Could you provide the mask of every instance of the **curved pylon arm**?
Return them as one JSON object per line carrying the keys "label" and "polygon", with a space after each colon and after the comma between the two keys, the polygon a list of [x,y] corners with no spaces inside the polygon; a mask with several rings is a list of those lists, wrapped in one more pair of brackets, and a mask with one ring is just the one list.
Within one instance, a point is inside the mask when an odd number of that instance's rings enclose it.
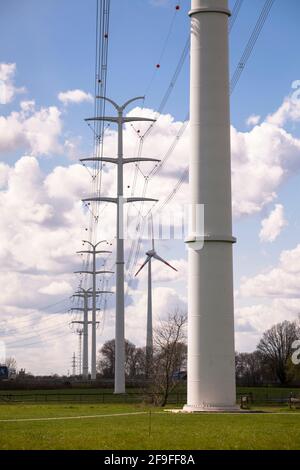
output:
{"label": "curved pylon arm", "polygon": [[158,202],[158,199],[151,198],[135,197],[130,197],[126,199],[126,202],[130,203],[137,202]]}
{"label": "curved pylon arm", "polygon": [[123,124],[129,122],[156,122],[156,120],[151,118],[141,117],[122,117],[104,116],[102,117],[98,117],[86,118],[85,120],[86,122],[91,121],[106,121],[110,122],[119,123],[120,119]]}
{"label": "curved pylon arm", "polygon": [[106,157],[99,158],[95,157],[90,157],[92,158],[84,158],[79,160],[80,162],[91,161],[96,161],[112,163],[116,164],[118,163],[118,159],[114,158]]}
{"label": "curved pylon arm", "polygon": [[107,240],[102,240],[95,244],[94,244],[87,240],[83,240],[83,243],[87,243],[89,245],[94,249],[92,250],[95,250],[99,244],[104,243],[108,243]]}
{"label": "curved pylon arm", "polygon": [[140,100],[144,100],[145,98],[145,96],[141,96],[133,98],[124,103],[122,106],[118,105],[116,102],[109,98],[102,96],[96,96],[97,99],[102,99],[106,101],[111,103],[115,108],[118,112],[120,112],[124,110],[128,105],[135,101]]}
{"label": "curved pylon arm", "polygon": [[104,117],[97,117],[87,118],[83,120],[87,122],[90,121],[105,121],[118,123],[119,122],[119,118],[117,117],[111,116],[108,116]]}
{"label": "curved pylon arm", "polygon": [[[83,308],[78,308],[80,307],[77,308],[73,307],[75,308],[71,308],[70,311],[85,311],[85,309]],[[92,311],[94,309],[90,308],[87,308],[88,311]]]}
{"label": "curved pylon arm", "polygon": [[122,109],[123,108],[116,103],[116,102],[109,98],[102,96],[96,96],[97,99],[102,99],[106,101],[111,103],[118,111]]}
{"label": "curved pylon arm", "polygon": [[123,164],[138,162],[159,162],[162,160],[154,158],[135,157],[129,157],[131,158],[124,158],[123,160]]}
{"label": "curved pylon arm", "polygon": [[[114,292],[112,291],[100,290],[102,291],[96,291],[96,296],[98,296],[102,294],[114,294]],[[73,297],[84,297],[84,295],[82,294],[74,294]],[[93,296],[93,292],[91,291],[86,295],[91,296]]]}
{"label": "curved pylon arm", "polygon": [[[117,198],[105,197],[90,197],[92,198],[88,198],[82,199],[82,202],[104,202],[117,203],[118,199]],[[149,198],[137,197],[131,197],[127,198],[122,198],[123,203],[142,202],[158,202],[158,199]]]}
{"label": "curved pylon arm", "polygon": [[113,252],[111,251],[104,250],[96,251],[92,251],[84,250],[82,251],[78,251],[75,253],[80,254],[94,254],[92,253],[99,254],[110,254]]}
{"label": "curved pylon arm", "polygon": [[143,117],[124,117],[123,119],[123,123],[132,122],[156,122],[156,119],[149,118]]}
{"label": "curved pylon arm", "polygon": [[[114,274],[114,272],[112,271],[96,271],[95,273],[96,275],[101,274]],[[92,271],[76,271],[73,273],[78,274],[94,274],[94,272]]]}
{"label": "curved pylon arm", "polygon": [[117,198],[109,197],[92,197],[90,198],[86,198],[82,199],[82,202],[104,202],[113,203],[117,203]]}
{"label": "curved pylon arm", "polygon": [[145,98],[145,96],[138,96],[140,97],[136,97],[129,100],[123,104],[121,108],[122,108],[123,111],[129,104],[130,104],[135,101],[140,100],[144,100]]}
{"label": "curved pylon arm", "polygon": [[[130,157],[128,158],[123,158],[122,162],[123,164],[139,162],[160,162],[161,160],[156,158],[138,157]],[[107,163],[117,164],[119,163],[117,158],[112,158],[106,157],[100,158],[92,157],[90,158],[86,158],[80,159],[80,162],[90,161],[109,162]]]}

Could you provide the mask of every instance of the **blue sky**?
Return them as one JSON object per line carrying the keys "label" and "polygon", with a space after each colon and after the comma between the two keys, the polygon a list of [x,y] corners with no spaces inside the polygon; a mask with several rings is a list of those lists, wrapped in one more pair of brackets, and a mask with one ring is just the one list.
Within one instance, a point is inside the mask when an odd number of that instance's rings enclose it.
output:
{"label": "blue sky", "polygon": [[[46,176],[61,166],[68,168],[76,163],[76,155],[83,156],[91,151],[93,143],[92,134],[84,122],[84,118],[93,115],[93,103],[89,101],[63,106],[58,97],[58,93],[77,89],[93,94],[95,62],[95,20],[96,0],[13,0],[3,3],[0,20],[0,63],[16,64],[14,83],[16,87],[26,87],[26,92],[16,94],[10,102],[0,106],[0,117],[6,118],[19,111],[21,101],[35,100],[35,109],[55,107],[60,111],[62,128],[57,137],[62,144],[68,139],[76,144],[72,158],[57,145],[46,155],[37,155],[39,166]],[[112,0],[109,42],[108,95],[117,101],[124,101],[131,97],[147,93],[145,107],[156,111],[169,84],[189,33],[189,16],[190,1]],[[292,82],[300,78],[299,33],[300,3],[296,0],[276,0],[266,24],[231,99],[231,119],[233,127],[242,134],[241,140],[254,129],[246,123],[250,115],[260,116],[258,126],[279,109],[285,98],[290,95]],[[250,280],[244,288],[249,294],[236,300],[237,309],[260,305],[262,318],[264,305],[274,301],[276,294],[257,297],[253,292],[256,277],[279,267],[282,252],[297,249],[300,233],[298,199],[300,156],[287,157],[289,163],[281,165],[285,176],[274,188],[275,196],[266,204],[260,198],[257,210],[234,218],[234,233],[238,239],[234,257],[236,289],[239,290],[244,277]],[[232,76],[263,5],[264,0],[245,0],[230,37],[231,53],[230,71]],[[189,63],[187,59],[164,112],[173,116],[175,121],[184,121],[188,108],[189,86]],[[284,218],[287,224],[281,228],[273,241],[260,242],[261,222],[269,217],[277,204],[283,206]],[[0,159],[11,167],[24,155],[37,156],[25,145],[7,145],[2,152],[0,135]],[[289,118],[277,125],[296,140],[291,154],[296,151],[300,134],[299,117]],[[180,259],[185,257],[185,250],[174,241],[169,244],[161,243],[161,249],[169,258]],[[262,193],[264,185],[259,177],[257,183],[246,173],[244,184]],[[238,338],[239,348],[252,349],[261,331],[249,341],[245,336]],[[164,54],[160,59],[169,29],[174,17],[176,4],[180,4]],[[173,286],[185,296],[185,284],[179,278]],[[277,305],[278,311],[274,318],[283,319],[287,311]],[[262,127],[259,139],[263,160],[265,151]],[[241,310],[240,315],[242,325],[249,313]],[[40,299],[42,304],[51,303],[52,296]],[[156,287],[171,285],[169,279]],[[83,186],[76,180],[79,190]],[[138,294],[142,295],[143,283]],[[155,69],[159,61],[161,68]],[[269,182],[265,174],[265,185]],[[64,282],[71,282],[69,276]],[[235,2],[230,2],[231,9]]]}

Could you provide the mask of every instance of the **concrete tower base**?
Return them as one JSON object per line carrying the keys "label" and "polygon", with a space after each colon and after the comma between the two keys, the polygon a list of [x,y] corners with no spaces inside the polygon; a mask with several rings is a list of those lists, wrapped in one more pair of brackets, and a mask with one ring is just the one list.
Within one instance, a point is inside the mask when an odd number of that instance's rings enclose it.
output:
{"label": "concrete tower base", "polygon": [[211,406],[207,405],[207,406],[202,405],[198,406],[190,405],[185,405],[181,411],[180,409],[181,412],[190,413],[200,413],[204,412],[211,413],[240,413],[246,411],[241,409],[239,405],[231,406]]}

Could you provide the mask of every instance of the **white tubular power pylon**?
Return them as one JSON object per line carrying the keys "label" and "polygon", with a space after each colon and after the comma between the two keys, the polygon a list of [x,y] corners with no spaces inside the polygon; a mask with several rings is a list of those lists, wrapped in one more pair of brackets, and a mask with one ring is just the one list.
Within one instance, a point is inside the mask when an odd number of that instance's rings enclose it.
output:
{"label": "white tubular power pylon", "polygon": [[[189,256],[188,305],[188,395],[186,411],[201,411],[236,410],[234,334],[232,245],[236,241],[232,234],[230,126],[229,89],[228,20],[230,14],[227,0],[192,0],[190,13],[191,21],[191,65],[190,88],[190,121],[191,141],[189,174],[190,178],[190,202],[193,214],[189,229],[189,236],[187,240]],[[203,237],[196,229],[197,209],[200,205],[204,205],[204,247],[200,248]]]}
{"label": "white tubular power pylon", "polygon": [[117,158],[104,157],[100,158],[86,158],[79,160],[82,162],[91,161],[95,161],[112,163],[117,165],[117,198],[105,197],[91,197],[83,199],[83,202],[87,202],[100,201],[116,203],[117,207],[117,234],[116,239],[117,243],[116,264],[116,308],[115,331],[115,376],[114,393],[119,394],[125,393],[125,329],[124,306],[124,221],[123,204],[133,202],[144,201],[157,202],[156,199],[137,197],[124,198],[123,185],[123,165],[129,163],[135,163],[149,161],[157,162],[160,160],[156,159],[139,157],[135,158],[123,158],[123,127],[125,123],[131,122],[156,121],[152,119],[141,117],[125,117],[124,112],[128,105],[137,100],[144,99],[144,97],[139,97],[131,99],[121,106],[117,104],[112,100],[108,98],[99,96],[98,98],[108,101],[117,111],[118,116],[98,117],[87,119],[87,121],[107,121],[117,124],[118,128],[118,151]]}
{"label": "white tubular power pylon", "polygon": [[79,271],[75,273],[82,274],[84,273],[92,275],[92,297],[93,301],[92,306],[92,337],[91,360],[91,379],[96,381],[96,309],[97,311],[96,303],[96,299],[97,295],[96,290],[96,276],[100,274],[113,274],[113,272],[104,270],[100,271],[96,271],[96,258],[97,254],[110,254],[112,251],[102,250],[96,250],[100,243],[109,243],[105,240],[99,241],[98,243],[94,244],[89,241],[83,240],[83,244],[88,244],[91,248],[91,250],[84,250],[76,252],[79,254],[91,254],[93,262],[92,265],[92,271]]}
{"label": "white tubular power pylon", "polygon": [[175,268],[156,253],[154,245],[154,240],[152,237],[152,249],[146,252],[146,259],[135,275],[136,276],[140,273],[143,268],[148,264],[148,284],[147,315],[147,322],[146,345],[146,377],[150,376],[149,375],[152,361],[153,353],[153,325],[152,302],[152,259],[155,259],[163,263],[175,271],[178,270]]}
{"label": "white tubular power pylon", "polygon": [[88,323],[89,325],[88,318],[88,296],[91,292],[91,289],[86,290],[80,287],[80,291],[75,293],[72,297],[76,297],[83,298],[84,301],[83,310],[84,317],[82,322],[71,322],[74,323],[79,323],[83,325],[83,356],[82,360],[83,366],[82,371],[83,375],[83,379],[87,380],[88,378]]}
{"label": "white tubular power pylon", "polygon": [[[86,381],[88,378],[88,325],[91,324],[93,325],[93,322],[88,320],[88,312],[92,310],[89,306],[89,300],[93,295],[92,288],[86,289],[80,288],[78,292],[75,293],[72,297],[82,298],[84,302],[83,308],[73,308],[70,310],[83,312],[84,316],[83,321],[72,321],[73,324],[83,324],[83,355],[82,360],[83,366],[82,370],[83,374],[83,377]],[[110,291],[98,290],[96,293],[96,298],[102,294],[110,294],[114,293]]]}

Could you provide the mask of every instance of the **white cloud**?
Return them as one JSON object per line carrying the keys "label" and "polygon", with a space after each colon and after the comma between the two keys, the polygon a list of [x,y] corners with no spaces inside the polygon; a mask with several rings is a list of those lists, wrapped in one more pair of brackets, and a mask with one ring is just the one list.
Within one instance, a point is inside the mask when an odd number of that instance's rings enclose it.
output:
{"label": "white cloud", "polygon": [[264,331],[272,327],[274,324],[282,322],[286,320],[290,321],[294,321],[299,318],[300,306],[300,299],[276,299],[266,304],[259,304],[241,308],[237,308],[235,314],[236,350],[242,352],[252,352],[256,347]]}
{"label": "white cloud", "polygon": [[20,88],[15,87],[14,83],[14,79],[16,70],[16,63],[0,63],[0,104],[7,104],[12,101],[16,94],[23,93],[26,91],[24,87]]}
{"label": "white cloud", "polygon": [[39,289],[39,293],[50,295],[50,296],[55,295],[62,296],[67,295],[72,293],[72,287],[69,282],[64,281],[60,282],[54,281],[47,285]]}
{"label": "white cloud", "polygon": [[251,117],[250,115],[246,121],[246,124],[249,126],[257,126],[255,125],[259,124],[260,120],[261,120],[261,116],[257,115],[251,115]]}
{"label": "white cloud", "polygon": [[298,122],[300,119],[300,99],[296,99],[293,95],[285,98],[282,104],[275,113],[271,114],[267,117],[267,122],[276,126],[283,126],[290,121],[294,122]]}
{"label": "white cloud", "polygon": [[299,157],[300,149],[300,139],[295,138],[285,130],[272,124],[263,121],[260,125],[255,127],[249,132],[241,133],[232,127],[232,175],[233,197],[233,212],[236,217],[258,213],[268,204],[276,199],[278,190],[287,177],[300,169],[300,161]]}
{"label": "white cloud", "polygon": [[6,117],[0,115],[0,152],[3,153],[11,151],[22,150],[29,152],[33,155],[48,155],[61,151],[61,147],[59,140],[62,130],[61,113],[59,109],[53,106],[46,108],[35,109],[33,101],[21,102],[21,111],[12,113]]}
{"label": "white cloud", "polygon": [[87,93],[79,89],[74,89],[76,90],[70,90],[65,92],[61,92],[58,94],[58,98],[64,105],[73,104],[78,104],[84,102],[92,102],[93,100],[93,96],[89,93]]}
{"label": "white cloud", "polygon": [[287,221],[285,220],[284,213],[284,208],[282,204],[276,204],[275,207],[268,217],[262,220],[261,227],[262,227],[259,235],[261,242],[271,242],[275,241],[280,234],[283,228],[287,225]]}
{"label": "white cloud", "polygon": [[280,256],[278,266],[269,269],[262,273],[250,278],[242,278],[241,287],[240,291],[243,296],[248,297],[283,298],[293,298],[298,299],[300,296],[300,244],[295,249],[283,251]]}

